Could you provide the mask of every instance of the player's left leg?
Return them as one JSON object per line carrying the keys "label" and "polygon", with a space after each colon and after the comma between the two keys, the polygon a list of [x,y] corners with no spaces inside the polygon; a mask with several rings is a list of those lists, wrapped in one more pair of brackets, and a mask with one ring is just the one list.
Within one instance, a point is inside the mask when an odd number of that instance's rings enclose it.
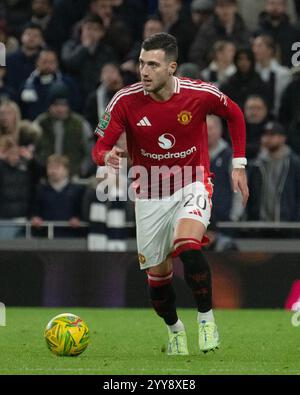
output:
{"label": "player's left leg", "polygon": [[199,349],[205,352],[216,348],[219,344],[219,338],[212,309],[212,284],[210,268],[206,259],[201,250],[203,237],[206,229],[203,223],[198,220],[187,218],[183,218],[178,221],[175,229],[174,242],[174,256],[179,256],[183,263],[184,269],[184,276],[187,283],[191,289],[198,309],[199,337]]}
{"label": "player's left leg", "polygon": [[165,261],[156,266],[151,267],[147,270],[149,293],[152,306],[156,312],[164,321],[167,326],[169,339],[168,344],[168,349],[167,351],[168,355],[188,355],[187,339],[185,329],[182,321],[178,318],[176,309],[175,300],[176,298],[172,283],[172,279],[173,275],[172,270],[172,260],[169,256]]}

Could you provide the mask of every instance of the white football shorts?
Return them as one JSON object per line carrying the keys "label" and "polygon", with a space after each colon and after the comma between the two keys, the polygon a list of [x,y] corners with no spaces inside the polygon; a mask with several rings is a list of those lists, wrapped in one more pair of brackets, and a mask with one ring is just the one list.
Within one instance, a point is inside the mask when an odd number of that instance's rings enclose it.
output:
{"label": "white football shorts", "polygon": [[213,185],[209,179],[206,186],[199,181],[190,184],[175,192],[172,196],[160,199],[136,199],[135,210],[136,216],[137,238],[137,243],[140,267],[142,269],[146,269],[161,264],[173,251],[174,231],[176,225],[181,218],[188,218],[196,220],[202,223],[206,228],[209,224],[212,206],[211,201]]}

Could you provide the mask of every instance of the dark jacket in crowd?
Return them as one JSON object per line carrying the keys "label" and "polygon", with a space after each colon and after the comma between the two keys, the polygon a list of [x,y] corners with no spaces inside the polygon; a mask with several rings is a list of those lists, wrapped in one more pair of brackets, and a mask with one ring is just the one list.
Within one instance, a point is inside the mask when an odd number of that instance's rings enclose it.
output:
{"label": "dark jacket in crowd", "polygon": [[246,99],[251,95],[259,95],[263,97],[269,103],[269,93],[268,87],[261,78],[257,72],[253,71],[247,75],[243,74],[238,71],[233,76],[228,79],[228,81],[220,86],[220,90],[223,92],[238,104],[243,109]]}
{"label": "dark jacket in crowd", "polygon": [[[88,155],[88,148],[84,128],[84,124],[86,121],[78,114],[71,112],[69,117],[63,121],[64,136],[63,137],[63,155],[66,155],[70,161],[70,169],[72,175],[77,174],[75,175],[81,174],[81,167]],[[36,157],[41,165],[45,165],[47,159],[51,154],[55,153],[55,143],[54,124],[55,120],[47,112],[40,115],[35,121],[42,127],[43,132],[36,143]]]}
{"label": "dark jacket in crowd", "polygon": [[[45,221],[68,221],[74,217],[81,219],[82,203],[84,188],[80,185],[74,184],[70,182],[61,190],[57,191],[48,183],[38,185],[35,200],[32,211],[32,216],[36,216],[40,217]],[[81,236],[81,232],[80,229],[73,229],[69,227],[54,228],[54,237],[72,237]],[[45,231],[41,230],[35,230],[34,234],[37,236],[45,236]]]}
{"label": "dark jacket in crowd", "polygon": [[259,151],[260,147],[261,137],[264,131],[264,128],[269,119],[270,118],[266,118],[265,120],[257,124],[251,123],[246,122],[246,155],[247,159],[254,159],[257,155]]}
{"label": "dark jacket in crowd", "polygon": [[213,205],[212,212],[212,222],[225,221],[230,221],[230,213],[232,206],[232,196],[231,175],[230,168],[232,156],[232,151],[229,145],[222,139],[218,150],[212,157],[211,155],[210,166],[211,172],[214,173],[213,183],[214,185],[214,191],[212,201]]}
{"label": "dark jacket in crowd", "polygon": [[5,84],[1,87],[0,88],[0,102],[10,100],[17,102],[18,98],[16,91],[11,87]]}
{"label": "dark jacket in crowd", "polygon": [[297,154],[300,155],[300,67],[298,72],[294,74],[293,80],[287,87],[283,93],[279,113],[279,118],[281,123],[285,125],[285,126],[288,131],[288,143]]}
{"label": "dark jacket in crowd", "polygon": [[47,80],[45,82],[42,76],[35,70],[24,83],[21,89],[20,99],[23,118],[33,120],[48,109],[51,96],[52,90],[58,84],[66,87],[69,93],[70,103],[72,110],[79,111],[81,106],[80,93],[78,86],[72,78],[66,75],[64,75],[59,71],[52,75],[46,76]]}
{"label": "dark jacket in crowd", "polygon": [[[290,154],[285,157],[280,182],[277,189],[276,195],[275,220],[278,221],[300,221],[300,157],[291,151]],[[265,162],[262,156],[260,156],[251,163],[248,169],[249,199],[247,205],[247,220],[260,220],[260,212],[262,199],[266,198],[263,194],[263,185],[266,177]]]}
{"label": "dark jacket in crowd", "polygon": [[81,209],[83,193],[83,187],[80,185],[69,183],[60,191],[56,191],[48,182],[44,184],[40,184],[37,188],[35,201],[32,212],[32,216],[38,216],[47,221],[67,221],[74,217],[81,218]]}
{"label": "dark jacket in crowd", "polygon": [[7,72],[5,78],[7,85],[11,86],[15,91],[19,92],[22,85],[29,76],[34,70],[36,66],[36,61],[38,53],[35,54],[29,57],[25,55],[21,48],[13,53],[7,56],[6,64],[6,68]]}
{"label": "dark jacket in crowd", "polygon": [[86,13],[88,10],[89,5],[89,1],[75,0],[65,0],[61,1],[54,1],[53,14],[45,32],[44,32],[46,41],[49,46],[56,49],[59,54],[62,44],[67,40],[68,40],[71,35],[73,27]]}
{"label": "dark jacket in crowd", "polygon": [[[197,30],[195,26],[192,21],[190,16],[184,12],[184,9],[182,9],[176,22],[168,28],[168,33],[176,37],[178,45],[178,62],[183,63],[188,62],[189,56],[189,50],[196,34]],[[160,17],[160,15],[158,12],[157,16]]]}
{"label": "dark jacket in crowd", "polygon": [[211,60],[210,57],[210,52],[215,42],[221,40],[226,40],[234,42],[237,48],[248,46],[250,34],[242,18],[239,14],[236,14],[236,19],[232,33],[228,34],[216,15],[213,16],[201,26],[189,50],[189,61],[196,63],[202,68],[207,67]]}
{"label": "dark jacket in crowd", "polygon": [[100,42],[94,52],[92,53],[85,47],[81,44],[79,40],[72,39],[63,44],[62,55],[62,59],[69,72],[73,72],[77,74],[81,85],[81,90],[85,98],[95,89],[98,83],[102,66],[106,63],[116,61],[116,55],[113,49],[108,45],[103,42]]}
{"label": "dark jacket in crowd", "polygon": [[5,219],[10,219],[20,217],[27,217],[30,213],[32,201],[32,190],[33,192],[32,184],[33,180],[27,165],[24,162],[15,167],[10,166],[7,162],[0,160],[0,218]]}

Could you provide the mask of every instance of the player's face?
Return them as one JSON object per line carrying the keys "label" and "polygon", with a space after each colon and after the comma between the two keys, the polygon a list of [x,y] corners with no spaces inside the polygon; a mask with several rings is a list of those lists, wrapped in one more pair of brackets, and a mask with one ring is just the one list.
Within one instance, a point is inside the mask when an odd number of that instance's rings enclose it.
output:
{"label": "player's face", "polygon": [[167,59],[164,51],[160,49],[158,50],[152,50],[146,51],[142,48],[139,61],[139,68],[141,76],[141,81],[145,90],[149,92],[157,93],[167,86],[170,80],[171,76],[175,73],[176,69],[176,62],[171,62]]}

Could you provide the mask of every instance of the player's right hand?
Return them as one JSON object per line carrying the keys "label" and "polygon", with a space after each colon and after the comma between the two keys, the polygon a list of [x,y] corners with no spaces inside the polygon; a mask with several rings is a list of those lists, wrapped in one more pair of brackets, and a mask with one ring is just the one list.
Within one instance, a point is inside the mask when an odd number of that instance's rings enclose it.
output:
{"label": "player's right hand", "polygon": [[116,170],[119,170],[121,166],[121,158],[124,156],[125,152],[123,149],[117,147],[113,147],[112,150],[107,152],[104,158],[105,164],[107,166],[111,167]]}

